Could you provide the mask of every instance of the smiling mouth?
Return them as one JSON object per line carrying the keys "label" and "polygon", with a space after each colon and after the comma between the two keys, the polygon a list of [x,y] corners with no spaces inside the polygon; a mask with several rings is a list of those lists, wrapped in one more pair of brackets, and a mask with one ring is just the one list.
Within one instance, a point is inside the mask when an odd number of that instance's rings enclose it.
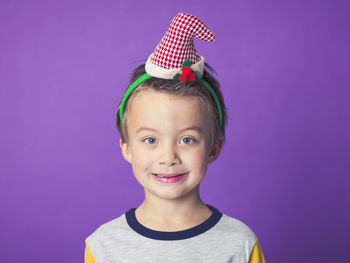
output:
{"label": "smiling mouth", "polygon": [[165,178],[174,177],[178,177],[183,175],[186,173],[178,174],[159,174],[151,173],[154,175],[158,177]]}

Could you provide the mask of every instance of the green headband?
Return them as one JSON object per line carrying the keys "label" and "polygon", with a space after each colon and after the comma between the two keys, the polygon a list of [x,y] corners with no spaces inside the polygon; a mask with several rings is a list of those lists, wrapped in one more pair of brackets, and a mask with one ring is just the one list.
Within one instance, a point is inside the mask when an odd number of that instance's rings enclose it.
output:
{"label": "green headband", "polygon": [[[187,75],[193,73],[191,74],[195,74],[196,77],[190,78],[191,80],[198,79],[202,85],[208,89],[214,100],[218,110],[220,128],[222,128],[222,112],[219,100],[217,96],[212,88],[202,77],[198,71],[195,71],[192,73],[192,71],[188,70],[189,73],[183,73],[182,75],[178,74],[175,75],[173,79],[179,79],[180,81],[184,81],[188,80]],[[129,86],[124,95],[121,102],[119,116],[120,114],[120,122],[122,122],[123,113],[124,113],[125,104],[129,96],[134,89],[140,84],[144,81],[151,78],[152,76],[147,73],[144,74],[137,79]],[[190,62],[186,61],[183,65],[182,69],[184,69]]]}

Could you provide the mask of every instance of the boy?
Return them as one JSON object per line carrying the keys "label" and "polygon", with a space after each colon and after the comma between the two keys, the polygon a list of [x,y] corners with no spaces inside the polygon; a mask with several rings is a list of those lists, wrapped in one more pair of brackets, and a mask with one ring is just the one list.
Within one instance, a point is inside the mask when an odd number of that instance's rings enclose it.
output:
{"label": "boy", "polygon": [[145,63],[134,70],[130,85],[124,95],[117,112],[117,127],[121,135],[120,144],[123,157],[130,163],[135,177],[144,188],[145,198],[143,202],[137,209],[131,208],[123,215],[102,225],[86,239],[85,263],[138,262],[265,262],[259,242],[254,233],[242,222],[222,213],[212,205],[206,204],[201,200],[199,193],[200,182],[204,179],[208,164],[217,160],[224,142],[227,116],[223,98],[217,81],[203,66],[210,66],[204,62],[204,58],[196,53],[193,44],[193,36],[208,41],[214,41],[214,35],[197,17],[184,13],[179,13],[173,20],[165,36]]}

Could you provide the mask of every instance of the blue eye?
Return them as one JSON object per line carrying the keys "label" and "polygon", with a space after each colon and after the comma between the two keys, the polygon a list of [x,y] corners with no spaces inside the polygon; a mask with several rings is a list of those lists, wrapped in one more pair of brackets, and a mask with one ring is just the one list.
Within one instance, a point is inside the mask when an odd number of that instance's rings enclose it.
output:
{"label": "blue eye", "polygon": [[185,137],[184,139],[183,137],[183,142],[184,140],[185,144],[191,144],[186,142],[191,142],[191,141],[195,142],[195,140],[193,138],[189,137]]}
{"label": "blue eye", "polygon": [[154,138],[150,137],[143,140],[146,141],[146,144],[148,140],[149,143],[147,144],[154,144],[152,143],[156,141]]}

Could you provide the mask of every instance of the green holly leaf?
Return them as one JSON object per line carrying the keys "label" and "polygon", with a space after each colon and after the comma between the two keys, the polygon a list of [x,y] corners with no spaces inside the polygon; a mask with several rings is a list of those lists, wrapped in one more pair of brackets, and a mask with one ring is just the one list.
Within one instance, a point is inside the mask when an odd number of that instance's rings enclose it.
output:
{"label": "green holly leaf", "polygon": [[182,70],[186,67],[190,67],[192,63],[191,60],[187,60],[183,63]]}
{"label": "green holly leaf", "polygon": [[180,75],[182,74],[177,73],[173,78],[174,80],[178,80]]}
{"label": "green holly leaf", "polygon": [[196,76],[198,80],[202,78],[202,75],[197,71],[193,71]]}

